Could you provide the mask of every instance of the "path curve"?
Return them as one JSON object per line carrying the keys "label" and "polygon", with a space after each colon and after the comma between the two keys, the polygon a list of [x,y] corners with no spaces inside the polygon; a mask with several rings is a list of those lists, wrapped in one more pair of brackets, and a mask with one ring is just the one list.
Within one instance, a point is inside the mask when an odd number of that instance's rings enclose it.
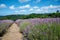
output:
{"label": "path curve", "polygon": [[23,40],[23,36],[20,32],[19,34],[19,26],[18,28],[17,24],[13,23],[15,24],[12,24],[10,28],[9,28],[7,32],[2,38],[2,40]]}

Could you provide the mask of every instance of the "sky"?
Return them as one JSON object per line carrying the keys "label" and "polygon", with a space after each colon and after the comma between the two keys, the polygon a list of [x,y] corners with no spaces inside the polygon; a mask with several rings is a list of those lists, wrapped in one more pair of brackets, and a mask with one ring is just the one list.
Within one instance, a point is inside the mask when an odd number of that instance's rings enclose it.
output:
{"label": "sky", "polygon": [[60,12],[60,0],[0,0],[0,15],[6,15],[19,14],[25,14],[38,13],[52,13],[57,11],[58,9]]}

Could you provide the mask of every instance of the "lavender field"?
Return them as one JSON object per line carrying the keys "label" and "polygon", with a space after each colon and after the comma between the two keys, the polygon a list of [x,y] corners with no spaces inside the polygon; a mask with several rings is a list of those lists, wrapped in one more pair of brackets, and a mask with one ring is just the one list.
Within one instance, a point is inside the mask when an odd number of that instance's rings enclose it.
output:
{"label": "lavender field", "polygon": [[29,19],[21,20],[16,20],[16,22],[19,26],[20,27],[20,31],[24,36],[24,38],[22,39],[27,40],[60,40],[60,18],[37,18],[33,19]]}
{"label": "lavender field", "polygon": [[[24,19],[19,19],[14,22],[13,20],[0,20],[0,37],[3,37],[7,32],[10,26],[14,23],[16,23],[18,26],[20,30],[19,32],[23,34],[24,38],[23,36],[23,40],[60,40],[60,18],[35,18],[33,19],[26,19],[22,20]],[[13,34],[12,33],[12,35],[13,35]]]}
{"label": "lavender field", "polygon": [[0,40],[60,40],[60,0],[0,0]]}

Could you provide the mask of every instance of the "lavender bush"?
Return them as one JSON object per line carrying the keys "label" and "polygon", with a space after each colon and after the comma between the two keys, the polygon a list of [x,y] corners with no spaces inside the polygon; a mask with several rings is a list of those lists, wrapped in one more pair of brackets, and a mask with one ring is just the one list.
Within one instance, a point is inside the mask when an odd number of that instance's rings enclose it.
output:
{"label": "lavender bush", "polygon": [[13,22],[12,20],[0,20],[0,36],[1,36],[5,33],[6,33],[7,30]]}
{"label": "lavender bush", "polygon": [[22,30],[22,34],[23,33],[25,37],[24,36],[24,40],[60,40],[60,18],[47,18],[41,19],[43,18],[38,18],[36,19],[27,19],[22,21],[19,26],[20,26],[20,33]]}

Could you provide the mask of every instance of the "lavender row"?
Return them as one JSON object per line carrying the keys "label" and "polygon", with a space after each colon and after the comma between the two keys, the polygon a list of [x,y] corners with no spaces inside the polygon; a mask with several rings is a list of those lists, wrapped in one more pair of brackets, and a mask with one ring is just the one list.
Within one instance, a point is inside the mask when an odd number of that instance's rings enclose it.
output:
{"label": "lavender row", "polygon": [[[60,18],[42,18],[44,19],[40,18],[35,18],[37,19],[27,19],[20,21],[21,23],[19,25],[20,29],[20,33],[21,31],[23,33],[25,37],[24,36],[24,40],[56,40],[54,39],[59,40],[60,32],[59,34],[60,30],[59,31],[60,27]],[[55,33],[54,34],[54,32],[55,32]],[[45,34],[45,35],[44,36],[44,34]],[[50,36],[50,37],[49,38],[49,36]],[[52,37],[52,38],[51,39],[51,37]]]}
{"label": "lavender row", "polygon": [[0,20],[0,36],[1,36],[6,33],[7,29],[15,22],[11,20]]}

